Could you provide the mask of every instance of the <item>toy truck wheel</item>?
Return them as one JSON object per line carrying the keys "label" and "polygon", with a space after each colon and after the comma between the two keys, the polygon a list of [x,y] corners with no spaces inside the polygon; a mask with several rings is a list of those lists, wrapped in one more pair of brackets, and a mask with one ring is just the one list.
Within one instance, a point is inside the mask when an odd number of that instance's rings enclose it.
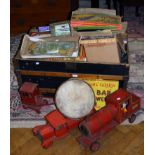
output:
{"label": "toy truck wheel", "polygon": [[37,136],[39,132],[39,128],[40,129],[38,125],[37,127],[33,128],[32,131],[34,136]]}
{"label": "toy truck wheel", "polygon": [[136,118],[136,114],[132,114],[130,118],[128,119],[129,121],[129,123],[133,123],[134,122]]}
{"label": "toy truck wheel", "polygon": [[93,152],[98,151],[100,147],[100,143],[96,141],[94,142],[90,145],[90,150]]}
{"label": "toy truck wheel", "polygon": [[38,130],[34,129],[32,131],[34,136],[37,136],[38,132]]}
{"label": "toy truck wheel", "polygon": [[52,146],[52,140],[50,139],[47,140],[42,143],[42,146],[44,149],[48,149],[51,144]]}
{"label": "toy truck wheel", "polygon": [[41,113],[40,110],[36,110],[36,111],[39,115]]}

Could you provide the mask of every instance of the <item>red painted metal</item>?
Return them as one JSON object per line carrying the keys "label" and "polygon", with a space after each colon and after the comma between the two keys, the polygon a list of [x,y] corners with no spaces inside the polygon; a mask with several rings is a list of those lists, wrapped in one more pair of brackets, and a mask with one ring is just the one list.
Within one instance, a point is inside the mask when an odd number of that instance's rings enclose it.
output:
{"label": "red painted metal", "polygon": [[109,104],[104,108],[103,108],[99,111],[95,113],[88,118],[83,121],[80,125],[81,126],[79,126],[82,132],[86,135],[91,135],[99,131],[110,122],[113,120],[117,112],[117,110],[115,106],[111,104]]}
{"label": "red painted metal", "polygon": [[43,141],[49,138],[50,137],[54,136],[54,128],[50,126],[52,125],[47,124],[43,126],[42,126],[39,131],[39,135],[42,140]]}
{"label": "red painted metal", "polygon": [[39,126],[34,127],[33,130],[34,135],[39,137],[41,140],[43,149],[44,148],[48,148],[53,142],[54,141],[61,139],[68,135],[71,130],[79,125],[79,123],[83,120],[72,120],[63,116],[59,111],[55,110],[56,111],[51,112],[45,116],[46,122],[47,120],[47,124]]}
{"label": "red painted metal", "polygon": [[78,142],[83,145],[83,146],[88,147],[93,151],[95,151],[99,149],[98,140],[104,135],[108,132],[110,131],[116,126],[126,119],[131,117],[134,113],[140,109],[140,98],[135,95],[130,93],[125,90],[121,89],[120,89],[106,97],[106,107],[103,108],[98,111],[93,111],[93,109],[91,114],[85,118],[78,120],[74,120],[67,118],[61,114],[58,110],[51,112],[47,115],[45,117],[47,124],[39,126],[36,126],[33,130],[34,135],[38,136],[41,140],[42,144],[42,147],[47,148],[54,142],[52,141],[58,140],[64,137],[74,128],[78,126],[79,126],[80,130],[82,134],[81,136],[77,138]]}
{"label": "red painted metal", "polygon": [[82,134],[81,136],[77,138],[78,142],[84,146],[85,147],[89,147],[91,151],[93,148],[93,144],[106,134],[106,133],[110,131],[116,126],[126,119],[129,118],[134,115],[134,113],[140,109],[140,98],[137,96],[125,90],[121,89],[120,89],[115,92],[107,96],[105,100],[107,106],[103,108],[97,112],[88,117],[83,121],[82,121],[79,126]]}
{"label": "red painted metal", "polygon": [[24,82],[19,91],[19,92],[23,106],[23,108],[29,108],[36,111],[38,113],[40,113],[40,110],[42,106],[47,105],[51,105],[49,104],[54,103],[53,98],[46,97],[46,98],[42,96],[39,90],[38,85],[38,84],[30,82]]}
{"label": "red painted metal", "polygon": [[134,113],[138,110],[140,109],[140,98],[134,94],[127,91],[123,89],[120,89],[111,94],[107,96],[105,100],[107,104],[113,104],[117,107],[117,111],[118,111],[114,119],[116,121],[119,123],[123,122],[124,120],[128,118]]}

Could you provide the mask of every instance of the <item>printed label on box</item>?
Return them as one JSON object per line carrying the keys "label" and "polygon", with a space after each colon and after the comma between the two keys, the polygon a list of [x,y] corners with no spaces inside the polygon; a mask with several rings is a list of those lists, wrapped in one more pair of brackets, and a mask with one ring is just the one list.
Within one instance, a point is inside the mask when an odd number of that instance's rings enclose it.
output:
{"label": "printed label on box", "polygon": [[109,80],[95,79],[91,80],[93,79],[84,79],[84,81],[86,81],[92,88],[94,92],[96,99],[96,104],[95,109],[98,110],[105,106],[106,105],[105,101],[105,97],[115,91],[118,90],[119,86],[119,81]]}

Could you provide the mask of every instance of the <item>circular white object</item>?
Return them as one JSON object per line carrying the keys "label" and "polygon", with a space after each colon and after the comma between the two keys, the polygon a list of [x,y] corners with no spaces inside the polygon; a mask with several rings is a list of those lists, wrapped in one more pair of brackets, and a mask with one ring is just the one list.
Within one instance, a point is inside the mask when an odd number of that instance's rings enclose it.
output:
{"label": "circular white object", "polygon": [[58,89],[56,93],[56,105],[58,109],[61,113],[67,117],[75,119],[78,119],[83,117],[89,114],[93,108],[94,106],[95,101],[95,97],[92,89],[87,83],[81,80],[75,79],[70,79],[62,84]]}

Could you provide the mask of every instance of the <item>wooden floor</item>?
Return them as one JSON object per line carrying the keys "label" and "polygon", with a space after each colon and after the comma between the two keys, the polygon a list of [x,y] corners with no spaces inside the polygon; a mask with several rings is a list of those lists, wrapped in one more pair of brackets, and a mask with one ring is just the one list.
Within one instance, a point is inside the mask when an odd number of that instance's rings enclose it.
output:
{"label": "wooden floor", "polygon": [[142,123],[138,125],[128,126],[119,126],[111,131],[106,136],[102,138],[101,142],[101,146],[100,150],[94,153],[90,152],[90,151],[85,149],[77,143],[76,139],[75,138],[80,134],[78,130],[78,129],[73,130],[70,135],[62,140],[55,142],[50,148],[46,150],[41,148],[40,142],[37,138],[32,135],[31,129],[11,129],[11,155],[143,155],[144,153],[144,123]]}

